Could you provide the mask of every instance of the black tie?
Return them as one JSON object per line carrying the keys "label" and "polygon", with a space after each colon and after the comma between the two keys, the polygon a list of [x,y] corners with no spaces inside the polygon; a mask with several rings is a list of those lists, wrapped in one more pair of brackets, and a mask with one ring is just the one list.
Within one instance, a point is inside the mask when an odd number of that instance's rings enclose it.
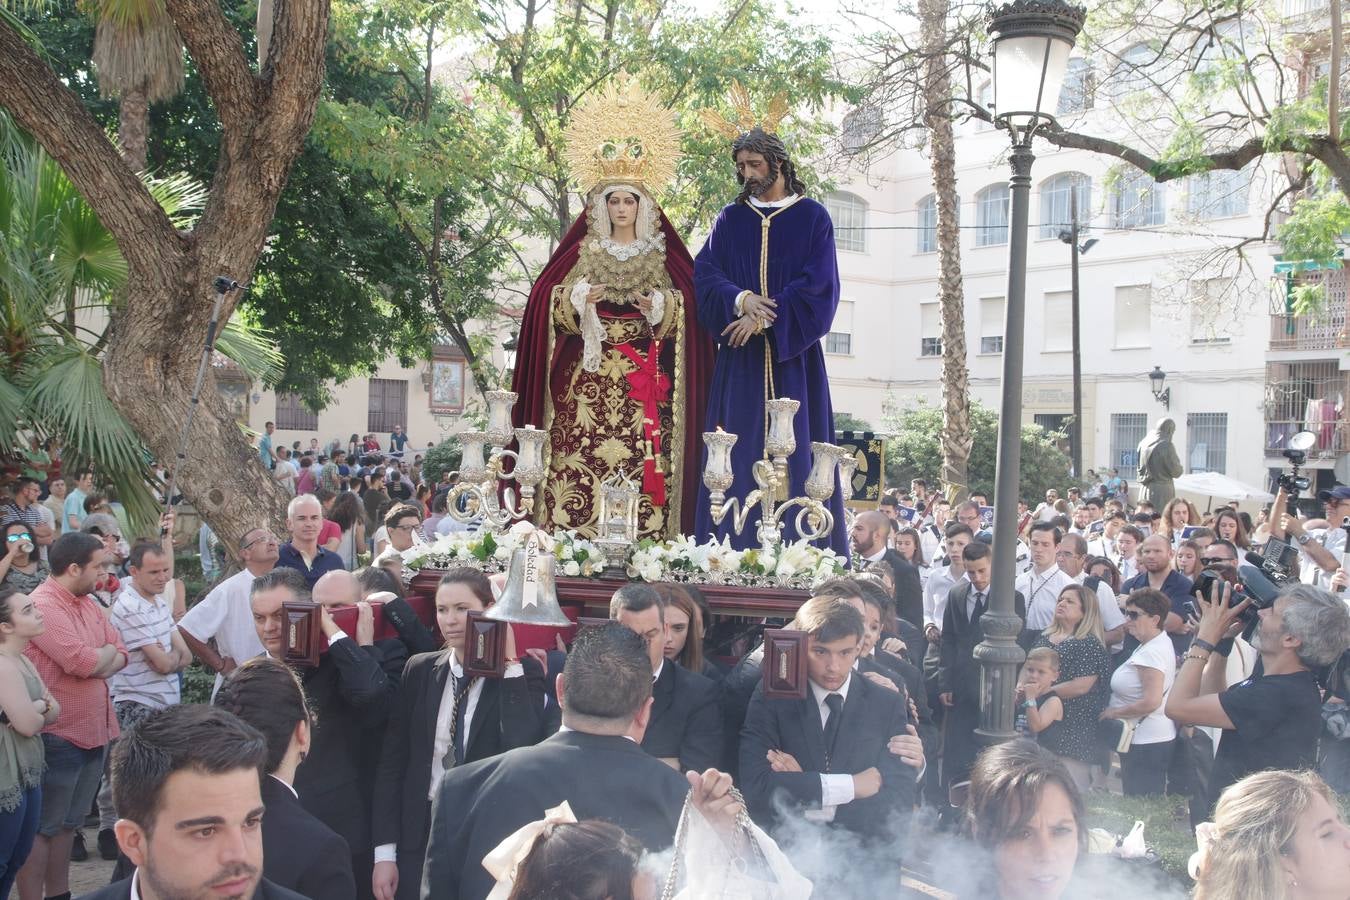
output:
{"label": "black tie", "polygon": [[977,591],[975,595],[975,603],[971,617],[972,623],[981,616],[984,610],[984,592]]}
{"label": "black tie", "polygon": [[456,693],[454,712],[449,736],[450,746],[442,760],[443,768],[449,769],[464,762],[464,752],[461,746],[460,736],[463,732],[465,719],[466,698],[476,679],[472,678],[464,678],[461,684],[454,686],[458,688]]}
{"label": "black tie", "polygon": [[824,726],[824,740],[826,752],[826,771],[829,772],[829,762],[841,723],[841,715],[845,699],[838,693],[831,693],[824,699],[829,711]]}

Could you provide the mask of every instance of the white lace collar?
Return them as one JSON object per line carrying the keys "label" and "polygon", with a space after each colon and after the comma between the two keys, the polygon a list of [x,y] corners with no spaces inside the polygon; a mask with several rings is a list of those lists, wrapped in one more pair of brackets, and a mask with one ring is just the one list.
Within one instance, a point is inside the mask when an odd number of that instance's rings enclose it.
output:
{"label": "white lace collar", "polygon": [[618,244],[610,238],[602,238],[599,242],[600,247],[611,256],[620,261],[627,261],[653,248],[654,244],[651,240],[637,239],[627,244]]}

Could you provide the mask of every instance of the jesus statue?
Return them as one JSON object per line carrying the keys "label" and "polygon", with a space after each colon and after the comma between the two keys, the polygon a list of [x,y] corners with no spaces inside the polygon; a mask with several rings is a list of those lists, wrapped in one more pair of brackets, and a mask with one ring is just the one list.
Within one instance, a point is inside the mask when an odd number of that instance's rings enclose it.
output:
{"label": "jesus statue", "polygon": [[[722,428],[740,435],[730,455],[738,496],[753,488],[752,466],[765,456],[767,400],[789,397],[801,403],[793,423],[797,449],[788,460],[788,497],[802,496],[812,460],[811,441],[833,442],[832,408],[821,341],[832,325],[840,294],[833,226],[825,207],[806,196],[781,138],[771,133],[774,123],[738,134],[731,147],[741,194],[720,212],[695,262],[694,279],[699,323],[718,341],[705,424],[708,431]],[[759,513],[756,508],[740,535],[733,534],[730,516],[718,527],[711,520],[707,487],[700,487],[695,530],[699,538],[730,536],[733,547],[754,546]],[[829,546],[839,554],[848,553],[841,494],[837,489],[829,502],[834,519]],[[791,516],[782,529],[787,543],[799,538]]]}

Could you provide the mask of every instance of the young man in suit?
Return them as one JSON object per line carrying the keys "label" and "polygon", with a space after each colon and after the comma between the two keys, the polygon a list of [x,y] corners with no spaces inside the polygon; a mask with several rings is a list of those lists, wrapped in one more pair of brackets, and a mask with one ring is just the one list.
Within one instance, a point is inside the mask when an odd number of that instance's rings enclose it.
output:
{"label": "young man in suit", "polygon": [[651,718],[642,740],[642,749],[679,771],[702,771],[717,764],[722,748],[722,726],[717,684],[710,679],[664,659],[665,627],[664,604],[660,594],[650,585],[629,582],[614,592],[610,604],[610,618],[631,629],[646,641],[652,673],[653,704]]}
{"label": "young man in suit", "polygon": [[300,895],[261,878],[264,858],[261,824],[264,812],[259,779],[267,757],[267,743],[260,733],[224,710],[207,705],[174,705],[153,712],[120,739],[112,754],[111,772],[115,804],[121,815],[114,828],[120,849],[138,868],[133,876],[86,895],[80,900],[172,900],[184,897],[251,898],[255,900],[306,900]]}
{"label": "young man in suit", "polygon": [[[877,511],[868,511],[858,515],[850,532],[850,538],[857,557],[864,562],[886,561],[894,573],[894,597],[896,614],[917,629],[923,629],[923,592],[918,569],[888,545],[893,524],[884,514]],[[914,647],[914,652],[921,660],[923,653],[923,647]]]}
{"label": "young man in suit", "polygon": [[507,628],[506,668],[501,679],[466,678],[463,668],[468,633],[467,616],[470,611],[482,612],[494,602],[488,577],[476,569],[457,568],[443,575],[434,598],[437,622],[447,649],[413,656],[407,664],[387,729],[376,777],[373,810],[375,853],[373,888],[376,900],[418,900],[427,838],[431,817],[431,799],[445,774],[457,765],[491,757],[513,748],[533,745],[544,738],[544,673],[533,659],[518,660],[512,632]]}
{"label": "young man in suit", "polygon": [[574,643],[556,688],[563,713],[563,730],[539,744],[451,769],[442,780],[434,803],[422,888],[422,900],[484,900],[495,881],[481,865],[482,858],[523,825],[541,819],[545,811],[566,800],[578,820],[602,819],[619,826],[651,852],[670,847],[687,796],[716,827],[731,827],[742,808],[731,799],[732,778],[713,769],[683,776],[639,748],[652,710],[651,662],[644,641],[631,630],[615,622],[584,629]]}
{"label": "young man in suit", "polygon": [[[762,680],[763,648],[762,644],[744,656],[720,683],[720,703],[723,719],[723,764],[739,783],[739,755],[741,734],[750,702]],[[848,577],[834,577],[821,582],[813,591],[813,599],[822,597],[846,600],[860,596],[862,590],[858,581]]]}
{"label": "young man in suit", "polygon": [[[813,598],[799,609],[790,627],[807,633],[808,691],[804,699],[767,699],[759,691],[751,701],[741,738],[740,769],[746,801],[752,816],[764,826],[777,826],[779,813],[852,831],[866,841],[893,841],[898,820],[910,813],[916,797],[915,772],[888,749],[892,736],[906,734],[907,710],[903,693],[881,687],[854,672],[865,632],[864,617],[846,602],[832,598]],[[888,863],[896,863],[895,855],[887,853]]]}
{"label": "young man in suit", "polygon": [[[984,634],[980,621],[988,606],[992,559],[991,545],[975,540],[961,550],[966,579],[950,590],[944,615],[938,673],[939,699],[946,711],[942,782],[945,787],[966,779],[979,749],[974,734],[980,718],[980,668],[973,655],[976,646],[984,640]],[[1019,616],[1026,617],[1021,593],[1016,595],[1016,611]]]}
{"label": "young man in suit", "polygon": [[[316,667],[303,669],[299,674],[316,720],[310,753],[296,774],[295,788],[305,809],[342,836],[349,846],[358,897],[371,897],[372,854],[370,808],[374,774],[362,766],[365,734],[383,731],[395,691],[378,661],[360,645],[373,643],[373,626],[358,625],[360,632],[355,640],[337,627],[325,606],[317,610],[329,645]],[[310,601],[311,595],[303,574],[281,566],[253,581],[251,602],[255,626],[269,657],[284,658],[285,601]]]}
{"label": "young man in suit", "polygon": [[266,775],[262,778],[261,793],[266,812],[263,824],[264,875],[270,882],[313,898],[322,897],[334,900],[354,900],[356,893],[350,851],[344,839],[302,807],[294,785],[297,770],[310,751],[313,722],[298,678],[286,664],[266,656],[246,661],[229,675],[212,702],[261,732],[267,743]]}

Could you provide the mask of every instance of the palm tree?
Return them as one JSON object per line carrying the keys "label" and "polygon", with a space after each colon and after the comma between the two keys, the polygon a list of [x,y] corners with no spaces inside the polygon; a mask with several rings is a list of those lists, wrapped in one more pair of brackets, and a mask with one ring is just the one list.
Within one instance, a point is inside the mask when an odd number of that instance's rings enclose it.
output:
{"label": "palm tree", "polygon": [[[116,488],[134,523],[152,523],[157,514],[150,460],[138,435],[112,405],[103,384],[101,355],[116,318],[128,268],[113,239],[58,166],[44,151],[0,114],[0,449],[10,450],[22,432],[63,437],[69,464],[89,463]],[[276,381],[282,363],[274,347],[259,333],[232,320],[223,331],[217,347],[255,378]],[[149,189],[179,227],[186,228],[205,199],[204,188],[182,176],[146,180]]]}
{"label": "palm tree", "polygon": [[88,4],[96,14],[97,25],[92,59],[101,94],[106,98],[120,98],[118,139],[123,157],[133,170],[140,172],[146,169],[149,104],[172,98],[182,90],[184,79],[184,48],[180,37],[161,0],[88,0]]}

